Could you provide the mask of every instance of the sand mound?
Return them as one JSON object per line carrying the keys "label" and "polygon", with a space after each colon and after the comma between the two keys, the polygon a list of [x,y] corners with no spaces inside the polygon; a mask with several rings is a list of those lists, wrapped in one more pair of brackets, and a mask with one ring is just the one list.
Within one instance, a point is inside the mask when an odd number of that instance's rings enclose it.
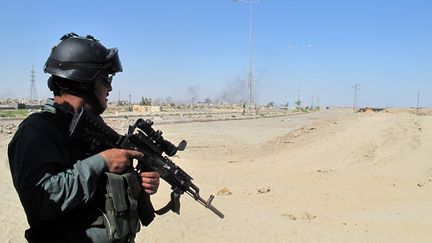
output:
{"label": "sand mound", "polygon": [[[432,116],[427,114],[418,115],[404,111],[356,113],[329,110],[311,114],[285,117],[238,121],[224,121],[201,123],[169,124],[158,126],[170,141],[188,140],[189,147],[175,158],[175,162],[192,176],[204,199],[211,194],[217,195],[212,204],[226,215],[222,220],[187,195],[182,196],[181,216],[171,213],[156,218],[152,224],[138,235],[137,242],[301,242],[429,242],[432,237],[431,226],[432,211],[430,207],[432,200]],[[2,225],[0,229],[0,242],[24,242],[22,235],[26,225],[24,214],[12,186],[6,158],[6,145],[11,135],[1,133],[2,164],[0,190],[3,195],[0,204]],[[170,188],[163,182],[159,193],[152,198],[156,208],[164,205],[169,199]]]}

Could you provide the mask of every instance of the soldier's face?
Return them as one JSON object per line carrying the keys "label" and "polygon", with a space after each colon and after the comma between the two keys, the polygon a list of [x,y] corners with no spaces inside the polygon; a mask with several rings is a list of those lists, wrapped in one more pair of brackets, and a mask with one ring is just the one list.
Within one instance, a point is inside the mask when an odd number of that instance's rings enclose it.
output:
{"label": "soldier's face", "polygon": [[104,110],[107,108],[107,104],[108,100],[107,97],[109,96],[109,92],[112,91],[111,80],[112,82],[112,75],[111,77],[107,76],[100,76],[97,80],[95,84],[95,94],[101,106]]}

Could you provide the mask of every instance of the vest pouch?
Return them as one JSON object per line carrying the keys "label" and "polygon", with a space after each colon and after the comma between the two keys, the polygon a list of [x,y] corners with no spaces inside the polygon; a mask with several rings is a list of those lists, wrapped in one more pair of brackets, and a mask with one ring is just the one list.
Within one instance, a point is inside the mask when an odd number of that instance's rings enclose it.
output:
{"label": "vest pouch", "polygon": [[137,176],[132,172],[128,172],[120,175],[112,173],[106,172],[107,178],[107,192],[105,196],[105,210],[104,225],[107,230],[108,238],[112,240],[124,239],[128,237],[133,237],[140,229],[140,224],[138,210],[138,201],[137,201],[141,188]]}

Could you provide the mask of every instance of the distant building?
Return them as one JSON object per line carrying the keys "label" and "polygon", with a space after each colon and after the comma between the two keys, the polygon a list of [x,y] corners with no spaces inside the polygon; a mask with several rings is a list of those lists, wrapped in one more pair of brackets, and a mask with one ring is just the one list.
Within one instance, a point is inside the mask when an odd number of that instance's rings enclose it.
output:
{"label": "distant building", "polygon": [[26,105],[22,103],[12,103],[8,104],[0,104],[0,110],[17,109],[25,109],[26,107]]}
{"label": "distant building", "polygon": [[133,105],[133,112],[137,112],[141,113],[146,112],[159,112],[161,111],[161,107],[159,106],[149,106],[137,105]]}

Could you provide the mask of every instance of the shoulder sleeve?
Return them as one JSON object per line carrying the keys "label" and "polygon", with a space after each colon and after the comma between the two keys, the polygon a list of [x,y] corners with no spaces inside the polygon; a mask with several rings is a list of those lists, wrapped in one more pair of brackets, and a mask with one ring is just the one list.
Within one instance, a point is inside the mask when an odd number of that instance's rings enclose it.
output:
{"label": "shoulder sleeve", "polygon": [[62,137],[60,132],[53,128],[50,123],[41,118],[34,117],[27,120],[22,123],[8,147],[9,162],[14,184],[27,215],[29,221],[39,221],[53,218],[64,212],[70,211],[88,202],[94,194],[97,188],[98,180],[107,168],[104,158],[98,154],[83,160],[74,162],[65,156],[62,150],[66,146],[64,136]]}

